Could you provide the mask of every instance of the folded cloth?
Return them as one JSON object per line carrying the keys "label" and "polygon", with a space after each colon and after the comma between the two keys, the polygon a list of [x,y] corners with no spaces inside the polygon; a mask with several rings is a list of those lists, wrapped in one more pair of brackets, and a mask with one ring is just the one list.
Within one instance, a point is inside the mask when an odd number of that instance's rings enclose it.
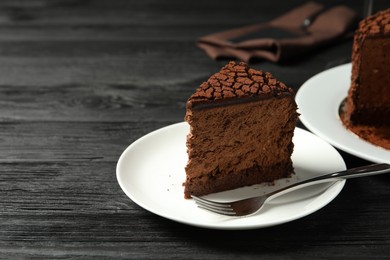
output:
{"label": "folded cloth", "polygon": [[215,59],[223,57],[228,58],[234,57],[246,62],[253,58],[257,58],[266,59],[273,62],[284,61],[296,57],[314,49],[352,35],[353,26],[356,25],[357,15],[353,10],[345,6],[334,6],[330,8],[326,8],[321,4],[313,2],[310,2],[298,7],[271,21],[247,26],[215,33],[199,38],[197,42],[197,46],[205,51],[211,58]]}

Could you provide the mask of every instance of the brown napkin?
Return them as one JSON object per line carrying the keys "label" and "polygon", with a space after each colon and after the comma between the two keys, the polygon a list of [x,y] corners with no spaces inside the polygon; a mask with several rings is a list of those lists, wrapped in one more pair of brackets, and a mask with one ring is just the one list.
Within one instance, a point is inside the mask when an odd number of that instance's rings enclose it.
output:
{"label": "brown napkin", "polygon": [[[257,58],[266,59],[273,62],[284,61],[298,56],[319,47],[352,35],[353,26],[357,20],[357,14],[349,8],[344,6],[335,6],[331,8],[326,8],[321,4],[312,2],[308,2],[269,22],[251,25],[243,27],[211,34],[198,39],[197,46],[205,51],[211,58],[216,59],[222,57],[235,57],[248,63],[251,58]],[[303,28],[304,19],[313,18],[309,26]]]}

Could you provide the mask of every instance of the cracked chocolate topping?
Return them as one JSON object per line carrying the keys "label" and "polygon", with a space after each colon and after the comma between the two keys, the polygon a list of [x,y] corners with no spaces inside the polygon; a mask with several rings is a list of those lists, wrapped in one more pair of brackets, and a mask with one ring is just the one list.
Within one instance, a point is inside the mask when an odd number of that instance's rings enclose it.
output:
{"label": "cracked chocolate topping", "polygon": [[210,106],[213,103],[227,104],[247,101],[248,98],[259,99],[264,99],[272,97],[281,97],[293,95],[293,90],[275,78],[268,72],[264,72],[260,70],[251,69],[245,62],[236,63],[231,61],[218,72],[213,75],[205,82],[203,82],[193,95],[189,99],[187,105],[192,107],[203,108]]}
{"label": "cracked chocolate topping", "polygon": [[374,15],[368,17],[360,22],[359,27],[356,32],[355,34],[359,35],[361,37],[366,37],[381,36],[385,35],[390,34],[390,8],[379,12]]}

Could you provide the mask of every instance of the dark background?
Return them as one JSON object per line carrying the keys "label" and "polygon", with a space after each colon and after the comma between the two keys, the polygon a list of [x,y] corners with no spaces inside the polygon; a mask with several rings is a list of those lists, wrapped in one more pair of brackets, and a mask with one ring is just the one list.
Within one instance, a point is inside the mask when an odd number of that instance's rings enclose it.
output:
{"label": "dark background", "polygon": [[[390,178],[386,175],[349,180],[340,195],[326,207],[304,218],[278,226],[250,231],[220,231],[203,229],[172,222],[148,212],[131,201],[121,190],[116,180],[115,169],[119,156],[129,144],[151,131],[183,120],[186,100],[196,87],[225,64],[228,60],[213,61],[194,45],[198,37],[222,30],[270,20],[305,1],[210,1],[148,0],[136,1],[38,0],[12,1],[0,1],[0,258],[93,258],[180,259],[200,258],[205,259],[240,259],[269,258],[292,259],[341,258],[366,259],[390,257]],[[279,79],[296,90],[310,77],[326,69],[350,60],[352,39],[330,45],[291,61],[279,64],[258,60],[251,63],[252,67],[272,72]],[[349,168],[371,163],[340,151]],[[363,15],[364,1],[335,1],[321,1],[330,4],[344,3]],[[390,7],[389,1],[374,0],[374,11]]]}

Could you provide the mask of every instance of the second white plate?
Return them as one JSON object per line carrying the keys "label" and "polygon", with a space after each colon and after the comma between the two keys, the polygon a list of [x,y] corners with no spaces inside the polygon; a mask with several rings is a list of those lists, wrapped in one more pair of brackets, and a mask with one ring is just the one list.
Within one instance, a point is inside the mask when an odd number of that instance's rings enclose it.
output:
{"label": "second white plate", "polygon": [[351,69],[351,63],[338,66],[320,73],[314,76],[308,80],[301,86],[296,95],[296,103],[297,101],[301,121],[309,130],[336,147],[351,154],[370,161],[380,163],[390,163],[390,150],[385,149],[374,145],[360,138],[350,131],[345,128],[339,117],[339,108],[341,103],[346,97],[350,85]]}
{"label": "second white plate", "polygon": [[[160,216],[179,222],[200,227],[218,229],[247,229],[260,228],[288,222],[303,217],[316,211],[326,205],[336,197],[343,188],[345,180],[335,182],[318,184],[295,191],[274,199],[258,214],[240,218],[223,216],[211,213],[198,208],[193,200],[184,200],[184,190],[182,184],[186,178],[184,168],[187,162],[186,143],[186,136],[189,131],[188,123],[178,123],[155,131],[137,140],[124,151],[117,163],[117,178],[120,186],[127,196],[141,207]],[[337,151],[329,144],[312,134],[296,127],[294,138],[294,152],[292,157],[296,175],[292,178],[277,181],[274,186],[266,185],[257,185],[209,195],[212,198],[222,200],[232,200],[255,195],[269,191],[295,181],[345,169],[345,163]]]}

